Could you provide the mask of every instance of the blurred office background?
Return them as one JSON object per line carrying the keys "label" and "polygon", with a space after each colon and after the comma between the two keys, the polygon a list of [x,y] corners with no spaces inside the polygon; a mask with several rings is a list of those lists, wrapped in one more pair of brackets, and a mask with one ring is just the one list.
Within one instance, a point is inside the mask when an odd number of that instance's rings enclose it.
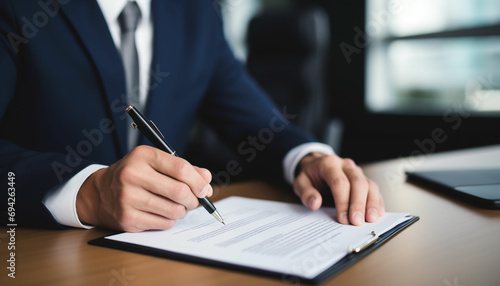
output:
{"label": "blurred office background", "polygon": [[226,36],[238,59],[242,61],[259,83],[273,98],[280,107],[285,106],[300,114],[295,123],[312,133],[320,140],[332,145],[341,156],[353,158],[360,163],[419,154],[500,143],[500,1],[493,0],[247,0],[221,0],[213,2],[224,22]]}

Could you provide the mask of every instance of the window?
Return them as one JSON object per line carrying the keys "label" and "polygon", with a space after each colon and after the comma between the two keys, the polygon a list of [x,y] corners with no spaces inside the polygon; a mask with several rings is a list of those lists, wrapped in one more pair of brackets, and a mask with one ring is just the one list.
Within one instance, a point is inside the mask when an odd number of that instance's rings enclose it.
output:
{"label": "window", "polygon": [[367,47],[366,76],[366,106],[371,112],[424,115],[440,115],[448,111],[467,112],[479,116],[500,115],[500,1],[496,0],[367,0],[366,26],[364,31],[368,38]]}

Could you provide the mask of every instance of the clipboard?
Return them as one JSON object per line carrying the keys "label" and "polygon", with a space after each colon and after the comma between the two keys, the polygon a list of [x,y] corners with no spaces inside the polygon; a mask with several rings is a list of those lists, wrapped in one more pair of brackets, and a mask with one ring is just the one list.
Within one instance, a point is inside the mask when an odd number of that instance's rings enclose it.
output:
{"label": "clipboard", "polygon": [[367,255],[386,242],[395,235],[420,219],[418,216],[407,215],[406,220],[396,225],[390,229],[379,235],[372,241],[367,241],[366,245],[362,246],[359,252],[354,252],[349,253],[332,265],[328,266],[325,270],[311,278],[308,278],[296,275],[247,266],[240,265],[188,254],[175,252],[148,246],[108,239],[104,237],[89,241],[90,245],[98,246],[121,250],[169,259],[215,267],[269,277],[276,278],[289,283],[296,283],[319,284],[331,278]]}
{"label": "clipboard", "polygon": [[420,219],[418,216],[412,216],[410,219],[396,226],[392,229],[380,235],[377,241],[359,253],[354,253],[349,254],[326,270],[312,279],[308,279],[292,275],[243,266],[236,265],[208,259],[187,255],[177,253],[139,245],[110,240],[103,237],[89,241],[89,244],[92,245],[127,251],[142,254],[192,263],[231,270],[281,279],[286,282],[295,283],[320,284],[328,280],[347,268],[373,251],[378,247],[386,242],[395,235]]}

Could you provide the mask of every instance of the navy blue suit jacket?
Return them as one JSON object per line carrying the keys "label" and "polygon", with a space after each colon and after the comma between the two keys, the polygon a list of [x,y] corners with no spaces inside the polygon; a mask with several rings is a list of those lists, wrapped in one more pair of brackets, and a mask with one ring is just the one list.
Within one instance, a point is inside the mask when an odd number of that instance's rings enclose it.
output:
{"label": "navy blue suit jacket", "polygon": [[[16,173],[16,221],[20,226],[29,225],[59,227],[43,204],[42,199],[48,191],[65,181],[90,164],[113,164],[126,154],[127,130],[124,71],[120,56],[113,41],[97,2],[90,0],[1,0],[0,6],[0,173],[5,183],[8,171]],[[211,0],[152,0],[154,37],[150,92],[144,113],[155,121],[173,147],[182,153],[194,120],[198,116],[215,129],[222,139],[247,158],[251,155],[246,144],[249,136],[266,135],[265,147],[257,156],[265,158],[267,169],[281,171],[281,160],[288,151],[299,144],[311,141],[310,137],[289,124],[286,118],[279,116],[283,108],[276,109],[233,56],[224,38],[219,12]],[[2,191],[2,221],[6,220],[6,182]],[[142,136],[139,144],[150,144]]]}

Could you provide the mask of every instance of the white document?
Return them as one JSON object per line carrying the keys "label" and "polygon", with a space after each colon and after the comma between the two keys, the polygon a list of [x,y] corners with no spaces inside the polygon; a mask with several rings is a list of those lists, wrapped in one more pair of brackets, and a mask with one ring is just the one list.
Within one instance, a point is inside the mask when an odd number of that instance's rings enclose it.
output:
{"label": "white document", "polygon": [[362,226],[342,225],[337,222],[334,208],[322,208],[317,211],[309,211],[302,205],[238,197],[229,197],[216,203],[217,209],[226,222],[225,226],[218,222],[202,207],[189,212],[185,219],[180,219],[172,229],[159,231],[148,231],[140,233],[124,233],[106,237],[106,239],[135,244],[222,262],[307,278],[313,278],[334,264],[348,254],[350,246],[357,246],[373,237],[370,232],[374,231],[378,235],[382,234],[402,222],[409,219],[405,213],[387,213],[376,223],[366,223]]}

